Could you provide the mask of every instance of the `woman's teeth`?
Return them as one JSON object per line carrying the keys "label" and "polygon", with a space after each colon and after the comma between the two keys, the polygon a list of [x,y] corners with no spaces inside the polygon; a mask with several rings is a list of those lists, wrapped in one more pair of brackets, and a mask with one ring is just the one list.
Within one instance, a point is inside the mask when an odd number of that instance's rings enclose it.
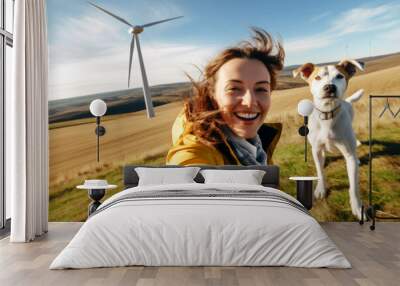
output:
{"label": "woman's teeth", "polygon": [[236,112],[238,113],[234,113],[237,117],[243,120],[252,120],[256,119],[259,115],[261,113],[246,113]]}

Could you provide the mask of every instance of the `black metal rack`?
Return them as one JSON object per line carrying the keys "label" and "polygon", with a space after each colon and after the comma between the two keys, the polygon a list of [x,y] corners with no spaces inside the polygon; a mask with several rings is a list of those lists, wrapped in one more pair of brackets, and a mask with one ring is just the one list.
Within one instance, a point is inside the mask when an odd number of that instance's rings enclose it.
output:
{"label": "black metal rack", "polygon": [[379,116],[380,117],[388,110],[394,119],[400,113],[400,109],[395,112],[392,111],[388,102],[389,98],[396,98],[400,99],[400,95],[370,95],[369,98],[369,163],[368,180],[369,188],[368,201],[368,205],[366,208],[362,204],[362,217],[359,223],[362,224],[364,223],[364,213],[367,221],[373,221],[369,228],[374,231],[375,227],[376,219],[400,219],[400,217],[393,216],[391,217],[381,217],[376,215],[376,208],[372,202],[372,162],[373,158],[372,149],[372,103],[373,99],[386,99],[386,103],[382,111]]}

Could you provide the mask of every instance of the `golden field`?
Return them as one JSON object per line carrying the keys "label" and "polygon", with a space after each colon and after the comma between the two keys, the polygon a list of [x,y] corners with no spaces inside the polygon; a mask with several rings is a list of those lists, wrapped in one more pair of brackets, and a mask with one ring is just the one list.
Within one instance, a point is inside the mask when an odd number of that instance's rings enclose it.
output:
{"label": "golden field", "polygon": [[[182,108],[182,102],[175,102],[154,108],[157,116],[149,121],[146,116],[145,111],[103,117],[102,125],[106,128],[106,134],[100,140],[100,162],[96,163],[96,149],[95,122],[94,118],[69,121],[50,125],[49,135],[50,145],[50,219],[61,221],[63,216],[68,220],[82,220],[86,212],[87,199],[83,200],[78,197],[87,196],[80,191],[73,190],[74,185],[81,183],[84,179],[105,177],[112,183],[120,185],[117,191],[123,189],[120,172],[123,165],[135,163],[154,164],[163,164],[163,158],[171,143],[171,127],[176,116]],[[300,164],[298,169],[290,169],[290,172],[314,173],[313,164],[311,156],[308,165],[304,166],[302,138],[297,133],[297,129],[302,123],[302,118],[297,115],[297,104],[302,99],[311,97],[308,87],[274,91],[272,106],[266,122],[282,122],[285,126],[273,160],[283,167],[297,164],[288,161],[294,160]],[[361,88],[366,92],[362,99],[354,104],[355,113],[354,128],[358,137],[364,144],[367,139],[368,117],[368,94],[395,94],[400,95],[400,54],[390,56],[367,62],[365,74],[360,73],[350,81],[347,96]],[[395,119],[391,118],[386,114],[378,120],[377,116],[380,112],[384,102],[374,101],[374,134],[395,142],[400,142],[400,116]],[[60,211],[58,215],[52,216],[52,212],[61,207],[61,195],[67,197],[69,192],[82,209],[79,215],[68,216],[66,210]],[[400,182],[400,156],[390,149],[390,166],[397,169],[392,177]],[[316,216],[322,220],[336,219],[331,212],[329,217],[323,214],[328,207],[325,203],[321,203],[319,208],[313,210]],[[346,177],[344,163],[341,158],[334,159],[328,168],[338,169]],[[392,108],[396,111],[400,108],[400,99],[391,101]],[[287,182],[287,178],[281,178],[283,182],[282,186],[290,187],[289,193],[293,193],[293,187]],[[346,181],[342,177],[340,186],[344,192],[347,188]],[[367,146],[360,146],[361,157],[366,154]],[[388,165],[386,159],[379,159],[376,165]],[[282,170],[282,175],[299,175],[286,171]],[[398,194],[400,183],[393,186]],[[365,184],[366,177],[364,173],[361,178]],[[295,146],[293,150],[287,150],[288,146]],[[106,175],[112,171],[114,175],[110,177]],[[330,180],[328,171],[328,185],[330,185]],[[397,132],[390,132],[391,128]],[[334,170],[329,171],[334,174]]]}

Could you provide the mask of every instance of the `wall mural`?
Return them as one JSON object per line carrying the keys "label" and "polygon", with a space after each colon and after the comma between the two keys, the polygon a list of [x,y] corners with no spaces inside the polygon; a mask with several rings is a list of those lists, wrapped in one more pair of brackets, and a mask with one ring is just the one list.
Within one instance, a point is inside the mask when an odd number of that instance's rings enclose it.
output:
{"label": "wall mural", "polygon": [[[322,3],[300,16],[290,17],[295,9],[287,4],[277,4],[270,19],[258,11],[271,11],[266,3],[259,0],[257,12],[244,4],[233,7],[208,1],[197,3],[174,1],[91,1],[72,0],[67,3],[49,0],[47,4],[50,64],[49,71],[49,114],[50,166],[49,217],[51,221],[85,221],[90,200],[87,191],[81,186],[85,180],[108,180],[105,198],[123,190],[122,169],[123,165],[255,165],[274,164],[280,166],[281,190],[295,196],[299,186],[311,187],[310,182],[299,182],[299,176],[313,179],[314,199],[306,198],[312,205],[310,213],[320,221],[351,221],[360,219],[362,207],[368,200],[369,139],[368,134],[368,99],[370,94],[400,94],[400,60],[398,31],[390,25],[400,14],[400,5],[372,2],[359,7],[354,0],[340,4]],[[372,197],[376,210],[400,216],[400,120],[382,113],[389,103],[389,99],[377,103],[372,111],[374,134],[372,153],[374,157]],[[399,97],[390,97],[390,105],[396,116],[400,105]],[[340,15],[341,22],[336,21],[334,15]]]}

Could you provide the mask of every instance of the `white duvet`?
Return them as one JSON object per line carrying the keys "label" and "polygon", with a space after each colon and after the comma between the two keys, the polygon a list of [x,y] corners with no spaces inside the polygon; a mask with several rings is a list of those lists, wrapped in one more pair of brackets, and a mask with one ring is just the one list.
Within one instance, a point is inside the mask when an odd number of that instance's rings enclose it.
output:
{"label": "white duvet", "polygon": [[211,197],[184,197],[140,199],[123,201],[112,204],[118,199],[133,192],[180,190],[203,191],[213,188],[219,191],[227,190],[232,191],[260,190],[281,196],[294,202],[298,203],[294,198],[276,189],[253,185],[223,184],[181,184],[175,185],[136,187],[125,190],[111,197],[100,206],[99,210],[103,209],[86,221],[72,240],[50,265],[50,269],[106,267],[136,265],[157,266],[278,266],[351,268],[350,263],[322,229],[316,220],[306,213],[291,205],[276,201],[259,198]]}

